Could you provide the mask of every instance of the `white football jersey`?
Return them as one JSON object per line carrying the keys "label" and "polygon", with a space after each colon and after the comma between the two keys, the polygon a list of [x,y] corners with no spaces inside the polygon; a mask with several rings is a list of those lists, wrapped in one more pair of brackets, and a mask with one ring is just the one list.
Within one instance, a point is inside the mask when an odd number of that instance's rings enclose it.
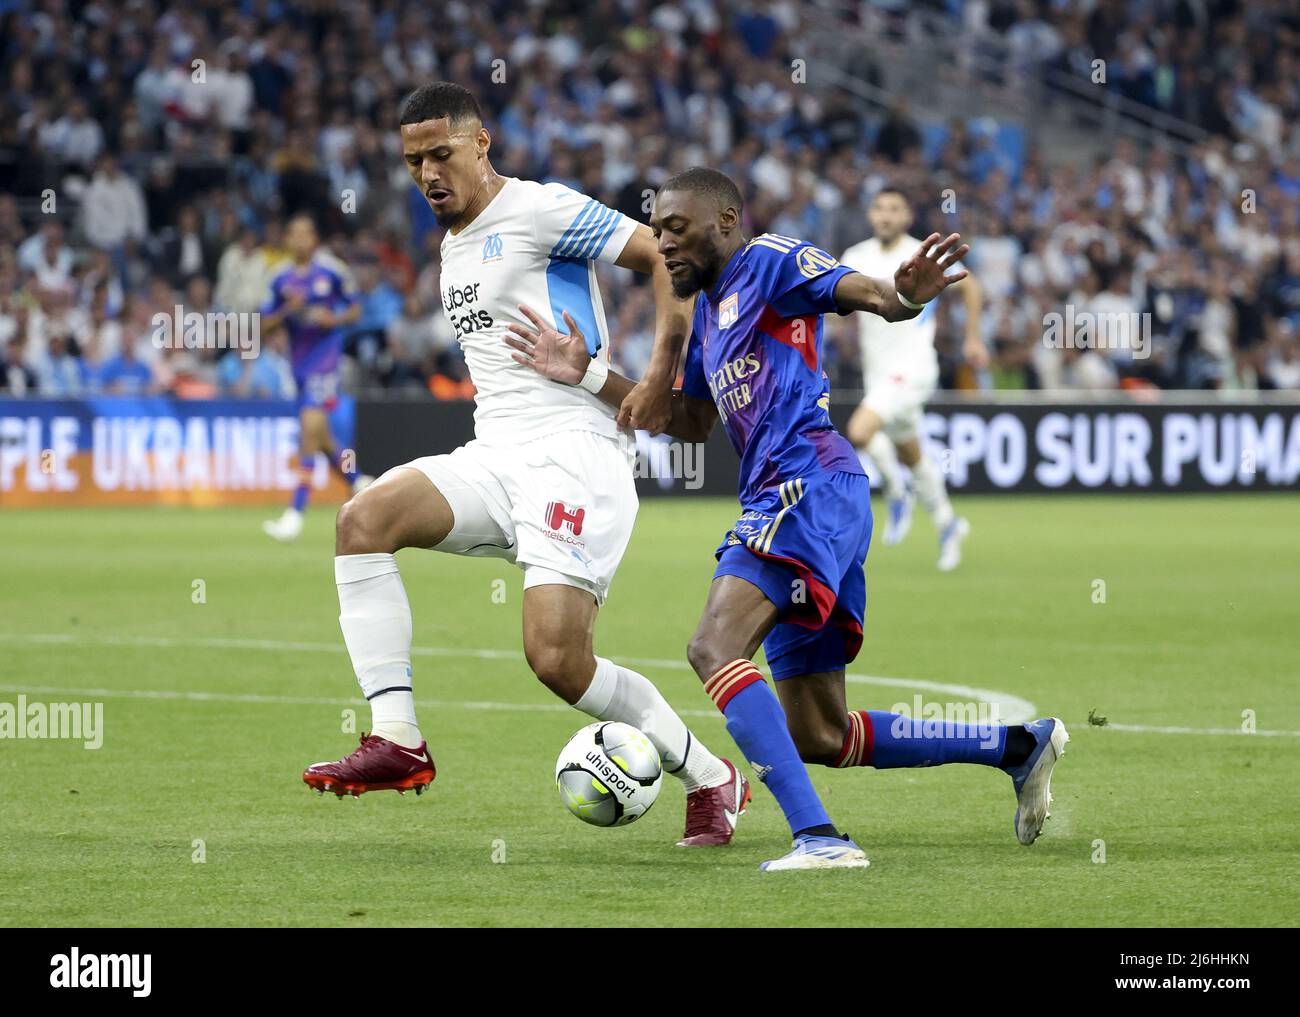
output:
{"label": "white football jersey", "polygon": [[501,443],[574,429],[617,435],[616,411],[580,387],[558,384],[515,362],[503,340],[511,323],[533,327],[516,306],[524,303],[563,332],[568,331],[561,312],[568,310],[599,359],[608,361],[608,328],[596,281],[595,260],[615,262],[637,226],[636,221],[561,184],[507,178],[502,188],[481,213],[458,234],[446,233],[441,244],[441,294],[444,310],[460,343],[476,390],[475,432],[480,440]]}
{"label": "white football jersey", "polygon": [[[934,305],[932,301],[914,319],[892,323],[875,314],[857,311],[865,387],[869,388],[875,380],[883,380],[884,375],[901,375],[910,379],[938,375],[938,363],[934,345],[936,326]],[[849,248],[840,259],[842,263],[869,276],[891,280],[900,264],[914,252],[921,242],[919,238],[904,235],[886,252],[878,238],[872,237]]]}

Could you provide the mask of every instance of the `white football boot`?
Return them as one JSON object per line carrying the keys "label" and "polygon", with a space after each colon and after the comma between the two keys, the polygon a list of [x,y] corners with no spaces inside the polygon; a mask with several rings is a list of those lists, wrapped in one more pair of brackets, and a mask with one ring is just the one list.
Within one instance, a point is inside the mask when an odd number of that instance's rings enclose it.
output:
{"label": "white football boot", "polygon": [[301,512],[291,507],[286,509],[278,519],[265,521],[262,528],[267,535],[279,541],[286,543],[295,541],[301,534],[303,527],[303,517]]}
{"label": "white football boot", "polygon": [[970,526],[967,520],[961,517],[955,517],[944,529],[940,535],[940,554],[937,565],[939,571],[945,572],[955,570],[962,560],[962,543],[969,534]]}

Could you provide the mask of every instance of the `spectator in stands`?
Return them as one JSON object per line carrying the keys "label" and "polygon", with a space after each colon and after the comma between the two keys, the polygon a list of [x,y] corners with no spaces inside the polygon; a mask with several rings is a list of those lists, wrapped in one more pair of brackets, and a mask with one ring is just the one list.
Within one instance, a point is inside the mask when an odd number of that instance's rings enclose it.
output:
{"label": "spectator in stands", "polygon": [[70,284],[75,260],[71,247],[66,244],[63,224],[56,218],[49,216],[43,219],[39,230],[20,245],[17,252],[18,265],[23,271],[31,274],[38,289],[64,288]]}
{"label": "spectator in stands", "polygon": [[287,339],[283,329],[277,329],[264,338],[259,354],[254,357],[244,357],[236,349],[222,355],[217,367],[217,381],[221,394],[228,397],[268,399],[293,399],[296,393],[292,370],[287,354]]}
{"label": "spectator in stands", "polygon": [[26,339],[20,335],[5,343],[3,358],[0,362],[0,393],[10,396],[20,397],[38,392],[38,380],[35,374],[25,363],[25,349]]}
{"label": "spectator in stands", "polygon": [[[49,311],[40,293],[79,281],[83,313],[104,280],[96,246],[116,251],[107,318],[173,309],[175,290],[197,273],[216,286],[219,305],[255,309],[256,265],[243,231],[261,230],[266,279],[279,267],[279,220],[300,207],[318,213],[345,264],[379,259],[387,312],[364,348],[363,384],[410,384],[410,371],[388,369],[380,351],[410,294],[437,320],[439,230],[400,163],[392,117],[401,95],[433,76],[479,84],[499,166],[512,175],[563,180],[643,220],[646,192],[689,163],[712,163],[739,180],[747,195],[746,230],[798,232],[834,252],[862,239],[863,205],[885,183],[901,185],[913,197],[919,231],[960,229],[970,240],[1004,350],[1001,381],[1106,382],[1086,361],[1043,349],[1041,315],[1061,308],[1091,270],[1101,299],[1119,273],[1134,304],[1152,315],[1155,356],[1127,369],[1159,385],[1213,383],[1195,373],[1212,360],[1230,383],[1267,385],[1290,376],[1283,340],[1300,322],[1300,146],[1300,22],[1289,4],[1191,6],[1161,1],[1139,17],[1120,4],[1073,5],[1014,0],[992,4],[791,5],[715,0],[627,13],[621,4],[528,8],[502,0],[446,7],[443,30],[432,34],[415,0],[390,0],[364,20],[347,6],[323,5],[301,18],[290,4],[251,4],[207,17],[170,0],[143,7],[118,0],[19,6],[7,12],[0,50],[7,88],[0,119],[0,156],[19,201],[0,194],[0,275],[18,247],[13,294],[32,309],[21,324],[29,369],[47,357]],[[965,75],[972,87],[989,89],[990,125],[941,110],[923,88],[883,109],[818,77],[796,84],[791,62],[810,53],[813,33],[842,43],[843,56],[818,56],[865,84],[900,91],[901,75],[865,55],[869,42],[940,38],[947,23],[954,43],[1000,68],[994,76]],[[1107,137],[1100,159],[1048,147],[1001,116],[998,98],[1052,97],[1036,83],[1070,75],[1100,102],[1120,96],[1191,121],[1183,133],[1208,132],[1205,142],[1164,148]],[[631,359],[652,313],[623,273],[596,269]],[[857,384],[856,371],[833,343],[825,362],[837,387]],[[48,190],[82,230],[73,235],[36,210]],[[77,208],[73,180],[109,154],[116,173],[98,167]],[[1223,320],[1232,319],[1230,356],[1206,355],[1205,343],[1222,350]],[[1227,298],[1214,285],[1215,263],[1231,265]],[[133,180],[149,227],[141,244],[134,205]],[[495,53],[508,56],[507,80],[493,80]],[[956,66],[940,69],[941,89],[965,72]],[[356,215],[342,209],[343,191],[356,192]],[[0,327],[19,328],[12,306]],[[1030,337],[1032,373],[1021,361]],[[940,207],[951,187],[956,206]]]}
{"label": "spectator in stands", "polygon": [[376,258],[369,258],[356,265],[357,293],[361,309],[360,319],[349,328],[345,348],[354,355],[364,370],[386,374],[386,364],[381,364],[379,358],[386,348],[386,334],[391,323],[402,313],[403,299],[398,288],[390,283]]}
{"label": "spectator in stands", "polygon": [[268,262],[267,253],[258,246],[257,232],[251,227],[244,227],[240,232],[238,240],[227,247],[220,259],[217,269],[214,302],[219,310],[250,313],[256,311],[264,301],[272,269]]}
{"label": "spectator in stands", "polygon": [[95,174],[82,199],[83,231],[86,239],[91,245],[111,253],[120,264],[128,241],[142,243],[146,239],[148,227],[143,191],[136,182],[121,171],[114,156],[109,152],[99,157]]}
{"label": "spectator in stands", "polygon": [[108,358],[99,366],[94,378],[94,386],[103,393],[110,395],[138,396],[150,393],[154,382],[153,375],[148,365],[137,356],[137,340],[129,340],[122,343],[118,353]]}
{"label": "spectator in stands", "polygon": [[104,137],[101,125],[90,116],[87,103],[78,97],[70,103],[66,112],[57,118],[42,135],[42,146],[47,152],[73,167],[88,171],[103,149]]}
{"label": "spectator in stands", "polygon": [[62,330],[49,332],[46,352],[36,373],[38,387],[42,395],[57,398],[81,396],[86,389],[87,373],[80,357],[73,352],[76,347],[69,332]]}

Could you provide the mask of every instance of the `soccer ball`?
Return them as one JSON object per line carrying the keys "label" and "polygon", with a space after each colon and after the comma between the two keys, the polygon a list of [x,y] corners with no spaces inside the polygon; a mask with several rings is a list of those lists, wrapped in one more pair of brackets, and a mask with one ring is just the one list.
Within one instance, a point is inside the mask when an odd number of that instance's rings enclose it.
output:
{"label": "soccer ball", "polygon": [[599,722],[584,727],[573,736],[560,753],[556,766],[556,781],[562,802],[570,812],[586,823],[604,827],[626,825],[644,815],[656,801],[662,782],[662,765],[656,748],[639,729],[619,722]]}

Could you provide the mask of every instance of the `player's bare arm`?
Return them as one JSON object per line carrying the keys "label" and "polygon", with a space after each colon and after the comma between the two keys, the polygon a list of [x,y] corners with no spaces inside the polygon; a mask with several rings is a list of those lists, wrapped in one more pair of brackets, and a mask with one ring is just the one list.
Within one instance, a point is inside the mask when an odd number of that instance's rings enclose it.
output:
{"label": "player's bare arm", "polygon": [[962,298],[965,310],[965,332],[963,344],[963,358],[976,370],[982,370],[989,365],[989,354],[982,334],[983,291],[976,276],[968,274],[964,280],[952,287]]}
{"label": "player's bare arm", "polygon": [[301,312],[306,304],[305,296],[299,289],[293,289],[285,294],[283,306],[274,311],[262,313],[260,317],[260,328],[268,335],[283,324],[286,319]]}
{"label": "player's bare arm", "polygon": [[658,253],[654,234],[643,224],[633,233],[615,264],[651,276],[654,290],[655,312],[655,335],[651,357],[644,376],[619,405],[618,425],[645,429],[656,435],[667,429],[671,415],[672,389],[682,348],[689,331],[694,299],[682,300],[673,295],[670,278],[662,257]]}
{"label": "player's bare arm", "polygon": [[968,272],[962,269],[950,274],[945,273],[969,252],[969,245],[961,243],[960,235],[955,233],[941,240],[940,234],[933,233],[923,241],[916,251],[899,266],[892,282],[856,273],[844,276],[833,291],[840,312],[865,311],[879,315],[889,321],[899,321],[911,319],[920,313],[920,307],[909,307],[900,300],[900,296],[915,305],[923,305],[936,297],[948,287],[968,277]]}
{"label": "player's bare arm", "polygon": [[343,311],[337,313],[323,307],[313,308],[309,313],[308,318],[312,324],[322,328],[334,328],[354,323],[361,317],[361,307],[359,301],[354,301]]}
{"label": "player's bare arm", "polygon": [[[531,308],[521,304],[518,309],[533,324],[534,329],[513,323],[508,329],[515,335],[502,339],[513,351],[512,356],[515,361],[560,384],[579,385],[591,360],[583,333],[567,311],[563,312],[564,323],[569,330],[567,334],[561,333]],[[707,439],[717,421],[717,407],[711,400],[694,399],[676,389],[668,391],[668,420],[661,430],[682,441],[701,442]],[[606,381],[596,396],[610,406],[620,407],[636,386],[631,380],[610,369]]]}

